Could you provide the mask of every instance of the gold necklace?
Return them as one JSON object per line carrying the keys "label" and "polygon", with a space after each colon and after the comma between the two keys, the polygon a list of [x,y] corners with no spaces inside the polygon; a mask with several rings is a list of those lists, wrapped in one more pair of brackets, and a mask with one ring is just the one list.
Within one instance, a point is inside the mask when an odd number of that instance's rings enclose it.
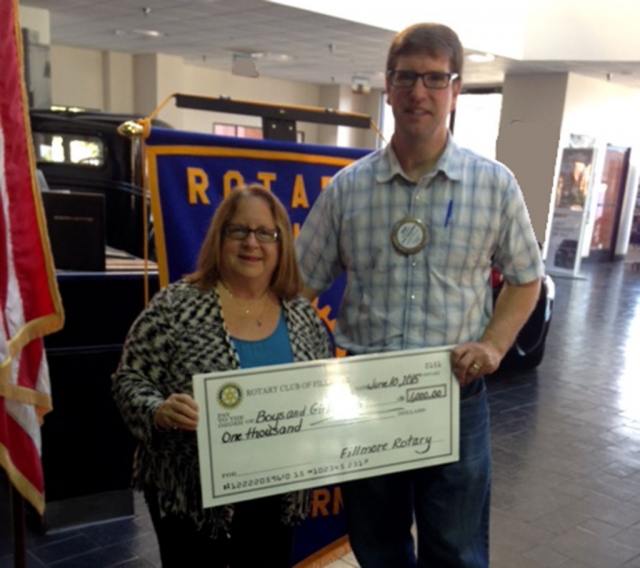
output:
{"label": "gold necklace", "polygon": [[235,297],[229,288],[220,280],[220,283],[229,296],[236,304],[247,316],[252,317],[255,321],[257,326],[261,327],[263,323],[263,317],[266,311],[268,303],[269,291],[265,292],[263,296],[265,299],[263,303],[263,307],[259,317],[251,316],[251,312],[249,308],[242,305],[239,299]]}

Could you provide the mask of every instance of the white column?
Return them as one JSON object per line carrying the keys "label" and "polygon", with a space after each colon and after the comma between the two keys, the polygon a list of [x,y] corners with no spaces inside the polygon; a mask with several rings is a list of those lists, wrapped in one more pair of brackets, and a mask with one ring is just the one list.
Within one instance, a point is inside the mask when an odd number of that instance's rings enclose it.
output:
{"label": "white column", "polygon": [[129,114],[133,113],[133,56],[126,53],[106,51],[102,53],[103,70],[104,110],[109,112]]}
{"label": "white column", "polygon": [[513,171],[522,189],[536,235],[539,241],[544,242],[551,205],[567,88],[568,75],[564,73],[551,74],[507,75],[504,82],[503,93],[503,100],[496,157]]}
{"label": "white column", "polygon": [[[183,60],[178,57],[159,54],[142,54],[134,57],[134,112],[147,116],[152,112],[170,95],[184,91],[184,67]],[[159,118],[169,123],[174,127],[179,129],[183,127],[182,110],[177,108],[171,101],[160,113]]]}

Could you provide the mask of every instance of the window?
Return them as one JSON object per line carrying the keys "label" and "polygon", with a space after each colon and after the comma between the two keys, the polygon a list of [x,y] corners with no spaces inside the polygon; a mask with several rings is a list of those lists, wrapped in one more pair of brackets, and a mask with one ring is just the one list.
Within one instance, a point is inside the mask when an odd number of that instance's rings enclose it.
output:
{"label": "window", "polygon": [[496,147],[499,129],[502,99],[502,94],[498,92],[469,92],[460,94],[457,101],[453,129],[455,141],[460,146],[492,159],[496,159]]}
{"label": "window", "polygon": [[37,162],[72,164],[93,167],[103,166],[105,162],[105,153],[104,144],[101,138],[94,136],[87,136],[76,134],[54,133],[56,134],[34,132],[34,145]]}
{"label": "window", "polygon": [[381,102],[379,122],[379,127],[384,139],[384,140],[378,135],[377,142],[377,147],[381,148],[391,141],[391,138],[394,132],[395,122],[391,106],[386,103],[386,93],[381,93]]}
{"label": "window", "polygon": [[[215,135],[236,137],[254,139],[263,139],[263,133],[261,128],[230,124],[214,123],[213,126],[213,134]],[[296,142],[300,143],[304,143],[305,136],[304,132],[298,130],[296,133]]]}
{"label": "window", "polygon": [[213,134],[217,135],[235,137],[255,139],[263,139],[262,128],[229,124],[213,123]]}
{"label": "window", "polygon": [[[472,91],[460,94],[457,101],[454,122],[452,126],[456,143],[462,147],[471,149],[477,153],[492,159],[496,158],[496,146],[499,129],[502,99],[502,94],[494,89],[489,89],[485,91]],[[383,92],[381,107],[381,130],[385,139],[390,142],[394,129],[394,119],[391,108],[386,102],[386,96]],[[379,139],[378,148],[385,144]]]}

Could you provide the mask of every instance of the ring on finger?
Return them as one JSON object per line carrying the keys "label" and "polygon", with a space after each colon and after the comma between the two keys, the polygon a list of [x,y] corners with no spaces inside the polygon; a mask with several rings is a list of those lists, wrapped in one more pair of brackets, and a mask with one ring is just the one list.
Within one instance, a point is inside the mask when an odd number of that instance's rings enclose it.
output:
{"label": "ring on finger", "polygon": [[474,371],[478,371],[481,367],[478,363],[474,362],[471,366],[471,367]]}

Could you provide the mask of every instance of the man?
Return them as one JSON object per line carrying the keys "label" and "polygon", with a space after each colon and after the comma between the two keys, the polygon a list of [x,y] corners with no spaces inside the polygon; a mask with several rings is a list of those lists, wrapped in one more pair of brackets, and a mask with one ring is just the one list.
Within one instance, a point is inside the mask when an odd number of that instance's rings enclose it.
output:
{"label": "man", "polygon": [[[456,34],[444,25],[418,24],[399,33],[392,42],[387,59],[386,94],[396,120],[391,144],[339,172],[323,191],[304,225],[296,243],[307,296],[311,299],[326,289],[343,270],[348,276],[335,334],[336,343],[353,355],[434,346],[456,345],[451,354],[452,369],[461,387],[460,462],[358,481],[342,486],[352,548],[362,568],[455,567],[488,567],[488,542],[490,470],[488,413],[483,375],[494,372],[537,302],[542,267],[537,244],[518,184],[506,167],[456,146],[447,129],[447,119],[460,93],[463,49]],[[508,284],[492,310],[489,276],[492,263],[502,271]],[[410,530],[415,516],[417,527],[418,559]]]}

